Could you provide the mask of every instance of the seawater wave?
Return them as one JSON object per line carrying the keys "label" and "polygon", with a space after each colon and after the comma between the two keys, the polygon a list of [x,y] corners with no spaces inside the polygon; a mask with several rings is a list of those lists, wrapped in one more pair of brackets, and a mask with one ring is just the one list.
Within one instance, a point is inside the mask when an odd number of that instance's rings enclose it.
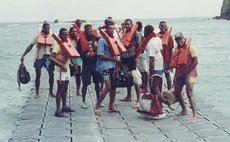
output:
{"label": "seawater wave", "polygon": [[[228,109],[230,100],[229,93],[230,88],[229,83],[230,78],[229,74],[230,70],[230,51],[229,47],[230,43],[229,36],[230,38],[230,21],[220,20],[210,20],[210,18],[172,18],[168,19],[137,19],[133,22],[142,21],[144,25],[151,24],[157,29],[159,21],[167,21],[169,25],[173,27],[172,33],[173,35],[177,32],[183,32],[185,36],[189,36],[192,37],[192,45],[197,49],[199,60],[198,70],[199,76],[194,88],[195,90],[195,94],[204,99],[215,106],[215,108],[230,116],[230,110]],[[22,85],[22,91],[18,91],[18,85],[16,79],[17,70],[20,63],[19,59],[27,46],[29,45],[33,37],[37,34],[39,27],[41,27],[41,23],[37,23],[0,23],[1,28],[0,29],[1,36],[0,41],[0,49],[1,53],[0,60],[0,80],[2,84],[0,86],[1,97],[0,110],[0,142],[7,142],[11,136],[11,133],[15,126],[22,106],[26,100],[34,83],[33,81],[26,85]],[[31,75],[31,79],[34,80],[34,71],[33,64],[34,48],[25,58],[25,64]],[[71,23],[51,23],[51,28],[53,33],[58,33],[59,29],[62,27],[70,28]],[[91,21],[94,28],[102,24],[104,20],[98,20],[96,21]],[[116,22],[119,26],[123,20],[117,20]]]}

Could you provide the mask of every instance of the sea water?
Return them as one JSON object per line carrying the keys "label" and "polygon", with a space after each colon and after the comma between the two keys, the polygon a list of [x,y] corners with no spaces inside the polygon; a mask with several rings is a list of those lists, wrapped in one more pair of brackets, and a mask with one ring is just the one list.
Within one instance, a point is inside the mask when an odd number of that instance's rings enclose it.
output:
{"label": "sea water", "polygon": [[[168,22],[168,25],[173,27],[172,33],[181,32],[187,37],[192,37],[192,44],[197,50],[199,61],[198,70],[199,76],[194,88],[195,94],[210,104],[215,105],[215,109],[217,109],[229,116],[230,116],[230,110],[228,109],[230,100],[229,94],[230,86],[229,84],[230,76],[230,21],[220,20],[213,20],[206,18],[192,18],[148,19],[138,19],[145,25],[150,24],[157,28],[159,22],[163,20]],[[21,108],[30,94],[32,88],[34,88],[34,82],[35,72],[33,66],[35,47],[33,48],[31,52],[26,55],[24,62],[30,73],[32,81],[28,84],[20,86],[22,91],[18,91],[17,76],[17,72],[21,55],[41,28],[42,23],[0,23],[0,31],[1,35],[0,42],[0,96],[1,100],[0,107],[0,142],[7,142],[11,135],[11,133],[14,128],[18,118]],[[71,25],[71,23],[51,23],[52,32],[57,34],[61,27],[65,27],[68,29]],[[91,21],[94,25],[94,27],[101,25],[104,21]],[[119,26],[122,20],[117,20]],[[135,22],[139,20],[132,20]]]}

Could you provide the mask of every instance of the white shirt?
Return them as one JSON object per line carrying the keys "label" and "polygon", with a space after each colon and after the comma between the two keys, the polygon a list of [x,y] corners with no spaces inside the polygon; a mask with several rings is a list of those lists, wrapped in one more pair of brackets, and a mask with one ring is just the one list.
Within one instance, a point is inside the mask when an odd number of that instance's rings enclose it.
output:
{"label": "white shirt", "polygon": [[154,65],[154,70],[162,70],[163,68],[163,57],[161,51],[163,49],[161,39],[158,37],[153,37],[152,40],[151,38],[149,42],[148,42],[146,47],[148,54],[149,57],[153,57],[155,58]]}

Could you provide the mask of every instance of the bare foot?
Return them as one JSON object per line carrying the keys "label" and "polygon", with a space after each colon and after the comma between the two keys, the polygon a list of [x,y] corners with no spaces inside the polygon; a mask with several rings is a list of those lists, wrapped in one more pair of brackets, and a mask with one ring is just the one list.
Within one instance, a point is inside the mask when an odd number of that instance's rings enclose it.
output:
{"label": "bare foot", "polygon": [[36,94],[34,97],[34,99],[36,99],[40,98],[39,94]]}
{"label": "bare foot", "polygon": [[189,124],[192,124],[198,122],[200,120],[196,117],[192,117],[191,120],[188,121]]}
{"label": "bare foot", "polygon": [[54,93],[52,92],[51,91],[49,95],[52,97],[56,97]]}
{"label": "bare foot", "polygon": [[80,92],[77,92],[76,95],[78,96],[82,96]]}
{"label": "bare foot", "polygon": [[188,115],[187,111],[182,111],[178,113],[177,112],[176,116]]}
{"label": "bare foot", "polygon": [[134,109],[138,109],[140,106],[140,102],[136,102],[133,107]]}

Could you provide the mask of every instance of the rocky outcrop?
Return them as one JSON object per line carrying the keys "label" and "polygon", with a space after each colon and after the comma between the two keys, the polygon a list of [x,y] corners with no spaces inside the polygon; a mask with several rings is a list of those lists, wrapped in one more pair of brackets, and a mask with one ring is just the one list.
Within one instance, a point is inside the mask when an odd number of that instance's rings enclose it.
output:
{"label": "rocky outcrop", "polygon": [[215,19],[223,19],[230,20],[230,0],[224,0],[223,3],[221,10],[221,12],[220,16],[217,16],[213,18]]}

